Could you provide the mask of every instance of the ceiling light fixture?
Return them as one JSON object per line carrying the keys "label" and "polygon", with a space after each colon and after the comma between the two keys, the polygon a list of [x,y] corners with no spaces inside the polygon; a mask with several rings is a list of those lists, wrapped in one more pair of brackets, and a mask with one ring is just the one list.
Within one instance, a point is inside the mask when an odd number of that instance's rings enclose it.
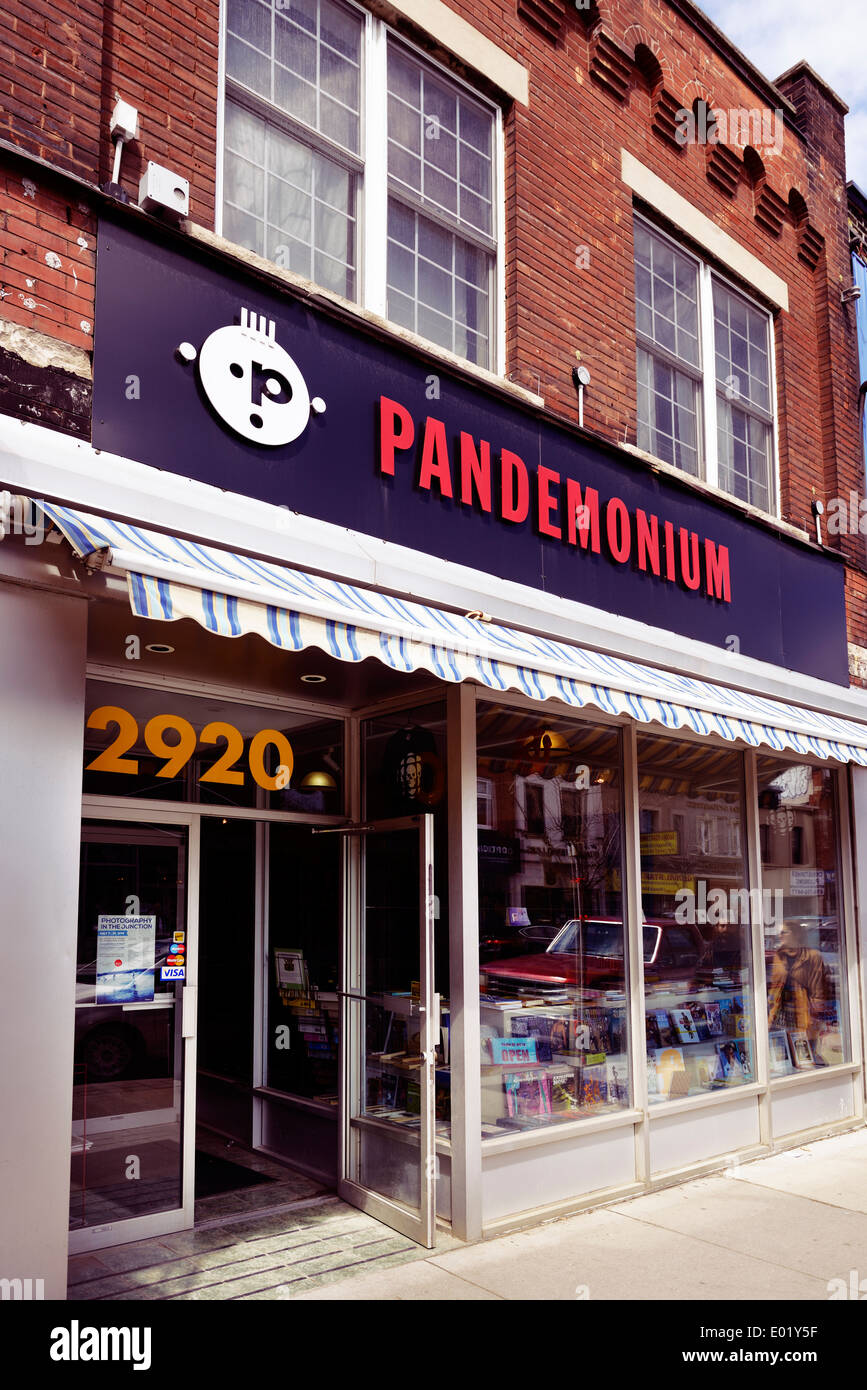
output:
{"label": "ceiling light fixture", "polygon": [[335,778],[327,770],[314,770],[305,775],[300,784],[301,790],[306,791],[320,789],[335,789],[337,785]]}
{"label": "ceiling light fixture", "polygon": [[301,676],[301,681],[307,683],[316,684],[325,682],[327,678],[323,675],[317,674],[306,674]]}
{"label": "ceiling light fixture", "polygon": [[154,654],[162,655],[173,654],[175,650],[173,646],[163,643],[146,644],[146,650]]}

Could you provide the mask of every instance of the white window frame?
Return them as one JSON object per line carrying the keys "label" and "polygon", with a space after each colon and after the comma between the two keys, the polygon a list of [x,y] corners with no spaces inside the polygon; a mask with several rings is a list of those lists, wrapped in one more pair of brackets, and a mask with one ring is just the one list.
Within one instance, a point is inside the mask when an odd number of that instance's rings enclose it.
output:
{"label": "white window frame", "polygon": [[[653,220],[634,209],[634,222],[640,222],[654,235],[668,242],[678,253],[691,261],[697,269],[700,363],[699,440],[699,472],[696,477],[670,464],[680,476],[702,483],[737,505],[780,518],[779,421],[776,372],[775,324],[773,311],[710,263],[703,260]],[[769,461],[768,482],[772,495],[770,512],[746,502],[720,487],[718,450],[713,283],[715,279],[726,289],[742,299],[766,320],[768,328],[769,392],[771,405],[770,442],[771,457]],[[636,346],[652,354],[655,349],[639,335],[636,328]]]}
{"label": "white window frame", "polygon": [[[237,84],[232,89],[226,60],[227,0],[220,0],[219,73],[215,193],[215,232],[223,236],[223,222],[226,100],[238,96],[245,107],[266,117],[269,109],[276,113],[274,124],[356,173],[358,184],[356,207],[356,299],[342,301],[350,307],[386,319],[387,243],[388,218],[387,57],[389,38],[401,45],[411,56],[492,114],[492,226],[488,253],[492,258],[489,292],[488,364],[480,368],[501,377],[505,371],[505,219],[504,214],[505,156],[501,107],[353,0],[332,0],[362,18],[362,83],[359,150],[357,156],[333,146],[326,137]],[[407,198],[404,205],[472,244],[482,244],[472,231],[441,212]],[[432,341],[432,349],[476,365]]]}
{"label": "white window frame", "polygon": [[[483,777],[477,774],[477,805],[478,825],[480,829],[495,829],[494,820],[494,779]],[[481,809],[482,802],[485,807],[483,820]]]}

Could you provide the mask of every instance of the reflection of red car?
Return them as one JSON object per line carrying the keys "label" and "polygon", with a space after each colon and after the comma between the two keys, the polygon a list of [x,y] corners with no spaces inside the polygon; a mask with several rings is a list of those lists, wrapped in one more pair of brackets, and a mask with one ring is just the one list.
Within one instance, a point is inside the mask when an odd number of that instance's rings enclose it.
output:
{"label": "reflection of red car", "polygon": [[[543,953],[525,955],[483,964],[482,971],[492,981],[524,983],[550,987],[583,985],[592,988],[622,984],[625,972],[623,954],[624,941],[623,924],[619,920],[598,918],[567,921]],[[666,920],[651,920],[643,925],[645,976],[677,980],[693,979],[698,969],[706,964],[707,946],[697,926]]]}

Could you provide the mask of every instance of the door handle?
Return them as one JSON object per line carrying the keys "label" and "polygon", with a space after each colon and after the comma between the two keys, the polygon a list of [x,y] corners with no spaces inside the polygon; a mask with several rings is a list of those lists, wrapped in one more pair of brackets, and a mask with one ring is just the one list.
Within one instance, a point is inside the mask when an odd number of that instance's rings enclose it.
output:
{"label": "door handle", "polygon": [[196,1037],[197,991],[197,986],[184,985],[182,996],[182,1020],[181,1035],[184,1039]]}

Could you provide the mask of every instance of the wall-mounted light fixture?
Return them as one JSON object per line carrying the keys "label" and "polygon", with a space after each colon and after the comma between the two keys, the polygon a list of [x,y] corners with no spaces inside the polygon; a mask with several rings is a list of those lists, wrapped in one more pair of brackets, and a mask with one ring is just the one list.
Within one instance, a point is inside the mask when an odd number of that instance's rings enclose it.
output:
{"label": "wall-mounted light fixture", "polygon": [[120,174],[122,154],[124,145],[139,138],[139,119],[137,109],[117,96],[110,120],[110,135],[114,145],[114,157],[111,183],[107,186],[106,191],[123,201],[129,201],[120,184]]}
{"label": "wall-mounted light fixture", "polygon": [[583,428],[583,402],[584,388],[590,384],[591,376],[589,369],[582,365],[572,368],[572,379],[578,393],[579,413],[579,426]]}

